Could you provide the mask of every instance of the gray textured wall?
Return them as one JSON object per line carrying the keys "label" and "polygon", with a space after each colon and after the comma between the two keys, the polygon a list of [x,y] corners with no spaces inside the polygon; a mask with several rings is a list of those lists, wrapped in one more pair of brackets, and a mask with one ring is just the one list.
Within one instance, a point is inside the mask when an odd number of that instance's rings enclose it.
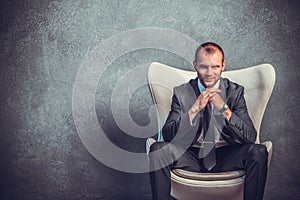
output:
{"label": "gray textured wall", "polygon": [[[0,8],[1,65],[0,104],[0,199],[151,199],[148,174],[133,174],[121,172],[107,167],[91,156],[80,140],[72,117],[72,88],[78,69],[85,58],[100,42],[113,35],[129,29],[145,27],[160,27],[172,29],[184,33],[200,43],[213,40],[223,46],[227,59],[227,70],[241,68],[263,63],[270,63],[274,66],[277,77],[274,90],[265,114],[261,129],[262,140],[273,140],[274,152],[266,188],[265,199],[300,199],[299,186],[300,122],[299,89],[300,80],[299,27],[299,4],[294,1],[274,0],[208,1],[196,0],[178,1],[144,1],[132,0],[128,1],[64,0],[60,1],[48,0],[35,1],[25,0],[16,1],[2,0]],[[178,56],[165,51],[153,49],[144,49],[127,53],[113,62],[105,72],[98,85],[96,96],[96,108],[99,121],[109,138],[118,145],[133,152],[143,152],[145,140],[126,136],[114,123],[110,108],[110,99],[115,83],[121,75],[138,65],[155,61],[186,69],[192,69],[192,65]],[[137,123],[144,126],[149,122],[147,111],[152,102],[148,89],[145,85],[135,92],[130,101],[130,112]]]}

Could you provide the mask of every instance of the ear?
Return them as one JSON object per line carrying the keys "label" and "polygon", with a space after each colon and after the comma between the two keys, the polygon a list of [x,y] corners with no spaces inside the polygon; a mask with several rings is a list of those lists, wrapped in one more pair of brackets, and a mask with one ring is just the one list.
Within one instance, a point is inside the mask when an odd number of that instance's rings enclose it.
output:
{"label": "ear", "polygon": [[193,64],[195,71],[197,71],[196,66],[197,68],[197,63],[194,59]]}
{"label": "ear", "polygon": [[224,71],[226,64],[226,60],[223,61],[222,71]]}
{"label": "ear", "polygon": [[193,64],[195,68],[197,65],[197,63],[194,59]]}

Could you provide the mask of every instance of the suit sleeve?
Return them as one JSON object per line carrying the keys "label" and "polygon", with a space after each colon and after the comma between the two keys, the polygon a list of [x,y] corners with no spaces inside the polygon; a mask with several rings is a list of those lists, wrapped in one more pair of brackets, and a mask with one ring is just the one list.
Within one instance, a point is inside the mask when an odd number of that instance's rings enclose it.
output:
{"label": "suit sleeve", "polygon": [[192,142],[197,132],[197,131],[199,124],[199,114],[195,118],[195,119],[192,124],[190,122],[188,112],[183,110],[182,106],[178,97],[176,90],[176,88],[174,88],[171,107],[171,110],[163,127],[162,132],[164,139],[164,141],[169,142],[171,142],[174,138],[175,136],[175,141],[177,144],[190,145]]}
{"label": "suit sleeve", "polygon": [[229,121],[225,120],[225,124],[222,135],[224,139],[230,142],[231,143],[244,145],[254,143],[256,140],[257,133],[255,129],[252,121],[249,116],[244,95],[244,89],[242,86],[238,94],[234,105],[231,109],[232,113],[231,117]]}

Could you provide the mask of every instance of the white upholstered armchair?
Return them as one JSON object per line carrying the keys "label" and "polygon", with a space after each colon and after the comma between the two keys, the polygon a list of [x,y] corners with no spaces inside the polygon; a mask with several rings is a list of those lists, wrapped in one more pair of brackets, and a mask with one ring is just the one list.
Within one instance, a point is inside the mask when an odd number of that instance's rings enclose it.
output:
{"label": "white upholstered armchair", "polygon": [[[191,172],[179,169],[175,169],[171,171],[171,195],[179,200],[194,200],[198,199],[213,200],[217,199],[228,200],[243,200],[244,175],[245,176],[243,171],[235,171],[215,173],[205,173]],[[244,93],[250,117],[251,118],[258,133],[256,143],[260,143],[259,136],[262,118],[273,89],[275,81],[275,72],[273,67],[269,63],[255,66],[238,70],[226,71],[222,73],[222,77],[228,78],[232,81],[244,86],[246,91]],[[161,105],[157,107],[158,120],[159,129],[162,127],[168,115],[170,109],[174,87],[186,82],[196,77],[197,75],[195,71],[188,71],[175,68],[160,63],[154,62],[149,66],[148,75],[148,81],[154,103]],[[268,152],[268,167],[270,164],[272,153],[272,141],[266,141],[261,144],[266,145]],[[146,144],[151,145],[155,140],[149,138]],[[162,139],[161,133],[159,133],[158,140]]]}

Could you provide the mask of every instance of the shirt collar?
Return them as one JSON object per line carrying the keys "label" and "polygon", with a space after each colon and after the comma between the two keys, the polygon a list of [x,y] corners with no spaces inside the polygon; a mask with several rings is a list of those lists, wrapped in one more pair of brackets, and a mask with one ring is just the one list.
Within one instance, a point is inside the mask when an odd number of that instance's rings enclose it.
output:
{"label": "shirt collar", "polygon": [[[198,87],[201,94],[203,91],[205,91],[206,88],[202,85],[199,78],[198,79]],[[215,84],[213,87],[214,88],[219,88],[220,84],[220,78]]]}

